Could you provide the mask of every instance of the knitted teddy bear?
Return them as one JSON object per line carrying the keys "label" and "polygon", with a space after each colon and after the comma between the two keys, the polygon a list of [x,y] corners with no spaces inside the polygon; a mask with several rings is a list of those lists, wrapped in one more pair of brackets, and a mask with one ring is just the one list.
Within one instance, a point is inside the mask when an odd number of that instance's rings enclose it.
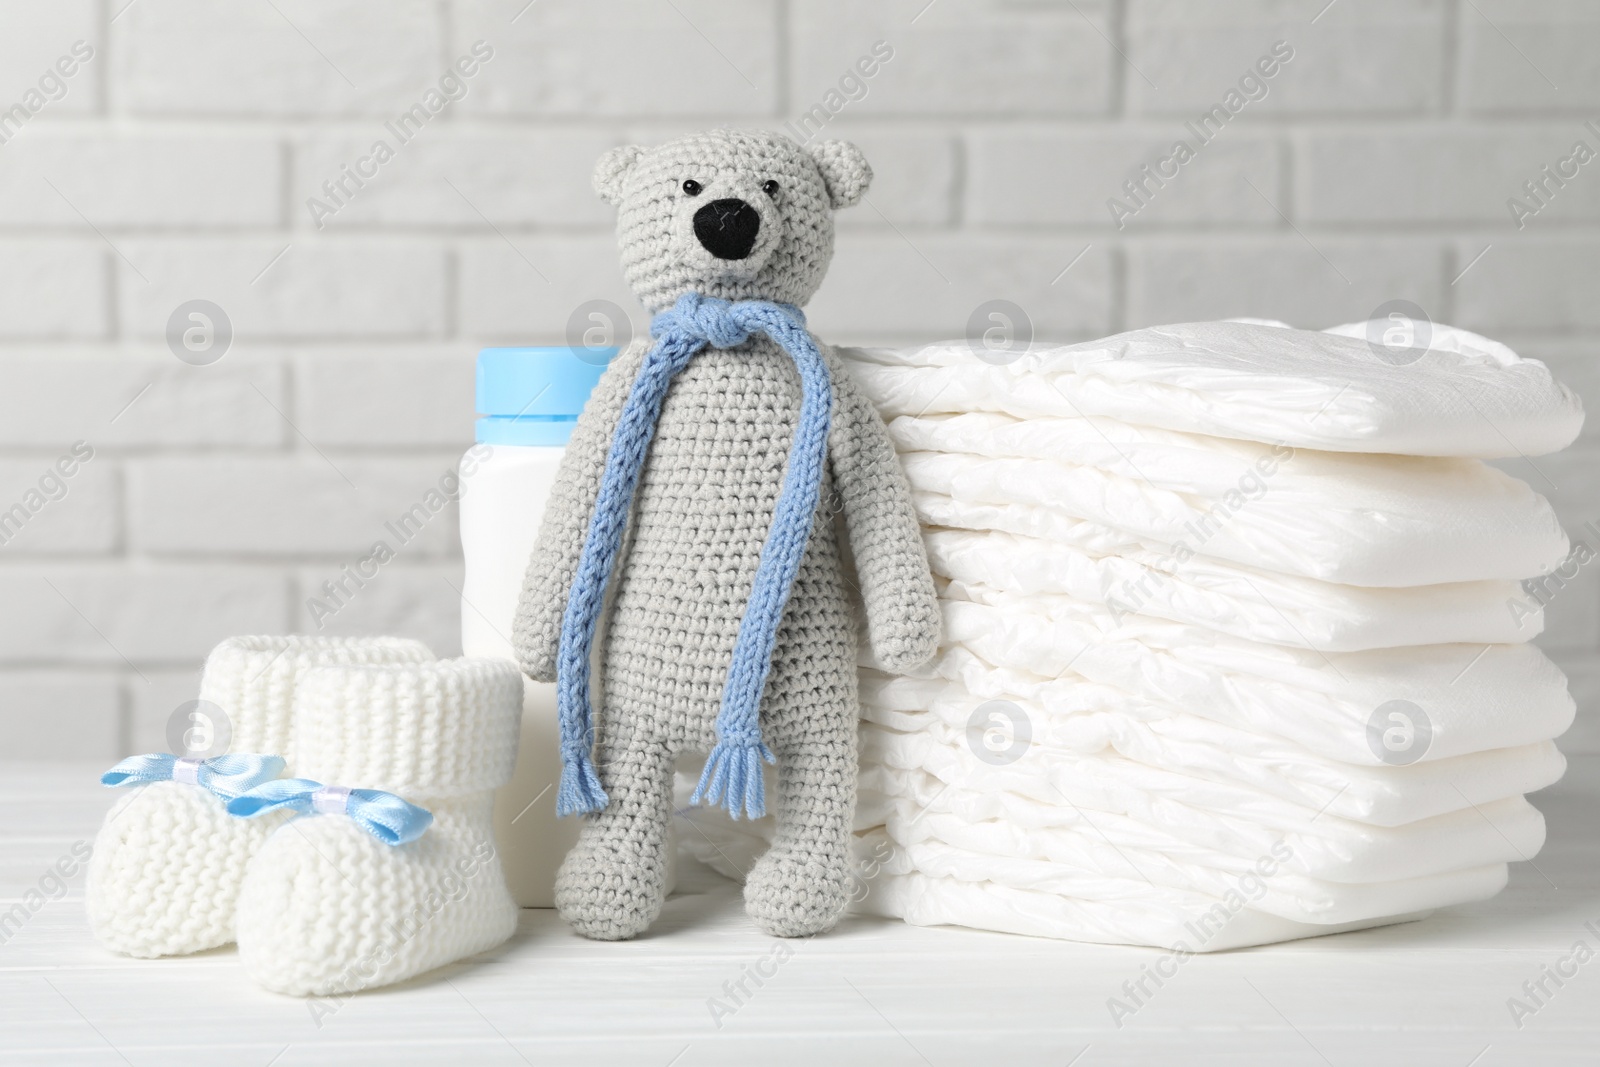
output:
{"label": "knitted teddy bear", "polygon": [[[752,819],[765,813],[762,762],[777,762],[775,843],[745,876],[746,911],[769,934],[799,938],[830,929],[847,903],[857,767],[856,624],[834,516],[842,513],[875,662],[890,671],[906,671],[931,659],[939,640],[939,610],[908,487],[881,419],[847,376],[837,356],[807,334],[800,309],[821,284],[833,251],[833,211],[860,201],[872,175],[859,149],[839,141],[802,148],[779,134],[720,129],[651,148],[619,147],[601,157],[593,179],[598,194],[619,208],[618,235],[626,279],[653,319],[651,340],[639,339],[612,361],[576,424],[528,565],[513,634],[520,665],[534,680],[557,681],[563,765],[557,803],[561,814],[591,812],[557,877],[556,906],[579,934],[608,941],[636,936],[651,924],[661,909],[675,760],[683,751],[710,752],[696,795]],[[601,665],[599,714],[590,716],[591,652],[603,604],[610,604]]]}

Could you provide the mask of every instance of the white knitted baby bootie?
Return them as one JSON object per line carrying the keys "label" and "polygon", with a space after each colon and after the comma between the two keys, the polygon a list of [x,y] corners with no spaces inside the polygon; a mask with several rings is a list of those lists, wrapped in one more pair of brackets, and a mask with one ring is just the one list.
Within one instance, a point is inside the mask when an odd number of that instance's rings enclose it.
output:
{"label": "white knitted baby bootie", "polygon": [[419,642],[390,638],[362,639],[291,636],[229,638],[208,656],[201,682],[197,744],[202,750],[130,758],[103,777],[105,783],[130,786],[112,807],[95,841],[87,876],[86,907],[91,928],[105,947],[131,956],[150,957],[196,952],[233,941],[236,899],[248,862],[279,820],[245,822],[226,815],[225,803],[233,795],[281,772],[292,743],[294,692],[307,668],[340,663],[412,663],[433,660],[433,654]]}
{"label": "white knitted baby bootie", "polygon": [[522,706],[522,682],[516,666],[507,661],[460,659],[413,666],[330,668],[308,672],[298,693],[296,743],[290,755],[300,783],[271,782],[232,801],[229,809],[246,820],[285,806],[302,814],[278,828],[250,864],[240,897],[237,928],[239,951],[246,967],[265,988],[292,995],[338,995],[391,983],[498,945],[513,933],[518,919],[492,838],[493,790],[510,781]]}

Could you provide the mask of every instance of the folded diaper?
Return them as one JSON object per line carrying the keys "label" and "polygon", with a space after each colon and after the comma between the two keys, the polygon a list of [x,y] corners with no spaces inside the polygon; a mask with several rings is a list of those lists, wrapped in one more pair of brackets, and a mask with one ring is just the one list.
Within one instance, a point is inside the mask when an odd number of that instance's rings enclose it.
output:
{"label": "folded diaper", "polygon": [[1334,760],[1280,737],[1225,725],[1109,686],[1083,682],[1061,691],[1070,706],[1043,706],[995,687],[976,695],[957,682],[896,677],[869,670],[862,672],[862,713],[867,722],[881,728],[875,742],[901,751],[885,762],[908,766],[905,753],[926,741],[953,747],[971,743],[978,708],[991,701],[1002,701],[1027,721],[1033,747],[1010,767],[1030,767],[1035,748],[1048,764],[1052,753],[1069,752],[1089,756],[1122,756],[1135,768],[1159,769],[1205,780],[1181,788],[1203,790],[1206,782],[1245,786],[1318,813],[1378,826],[1395,826],[1542,789],[1560,779],[1567,761],[1550,741],[1398,766],[1364,766]]}
{"label": "folded diaper", "polygon": [[896,419],[892,427],[909,477],[919,491],[941,494],[960,503],[1054,511],[1070,518],[1114,526],[1138,540],[1172,547],[1172,553],[1229,560],[1268,570],[1366,586],[1407,586],[1486,579],[1520,579],[1548,573],[1564,558],[1570,546],[1548,502],[1524,483],[1473,459],[1346,455],[1231,443],[1208,453],[1199,446],[1213,440],[1185,434],[1192,446],[1179,463],[1153,462],[1131,441],[1118,444],[1123,456],[1097,455],[1099,462],[1077,462],[1084,438],[1096,432],[1088,420],[1044,419],[1021,421],[1002,416],[973,414],[944,419]]}
{"label": "folded diaper", "polygon": [[902,415],[996,411],[1019,416],[1103,416],[1141,425],[1331,451],[1490,458],[1547,454],[1571,444],[1583,423],[1582,401],[1539,361],[1521,358],[1504,345],[1446,324],[1418,324],[1417,338],[1426,348],[1388,349],[1372,340],[1385,337],[1386,323],[1355,323],[1320,332],[1246,322],[1209,322],[1152,327],[1070,346],[1035,345],[1006,366],[982,363],[965,341],[936,344],[914,350],[846,349],[857,378],[886,419]]}
{"label": "folded diaper", "polygon": [[[1123,759],[1062,754],[1038,759],[1038,767],[992,767],[949,745],[902,746],[876,726],[863,729],[862,820],[870,813],[887,820],[892,836],[897,825],[869,794],[907,800],[907,819],[947,811],[967,822],[994,820],[994,827],[1041,833],[1065,828],[1098,838],[1120,850],[1140,848],[1208,866],[1250,865],[1282,838],[1293,845],[1295,870],[1328,881],[1359,883],[1393,881],[1530,858],[1543,845],[1544,825],[1541,815],[1522,797],[1510,797],[1394,827],[1371,826],[1280,800],[1249,789],[1146,768]],[[987,851],[1007,855],[1004,840],[996,837]],[[1026,838],[1029,849],[1043,848],[1039,839]]]}
{"label": "folded diaper", "polygon": [[1251,906],[1249,889],[1232,890],[1222,898],[1129,881],[1107,900],[927,875],[906,866],[882,872],[870,885],[858,911],[897,918],[913,925],[957,925],[1004,932],[1108,944],[1151,945],[1188,953],[1218,951],[1413,921],[1428,916],[1429,911],[1389,915],[1355,922],[1323,925],[1289,920]]}
{"label": "folded diaper", "polygon": [[1170,552],[1129,545],[1119,554],[1099,554],[1068,543],[995,530],[951,528],[955,509],[931,503],[932,496],[918,494],[925,523],[935,514],[946,521],[925,528],[924,539],[935,575],[962,583],[1010,591],[1020,595],[1067,596],[1086,605],[1102,605],[1112,619],[1138,614],[1201,626],[1244,639],[1331,652],[1454,642],[1477,644],[1526,641],[1543,630],[1542,607],[1510,611],[1507,604],[1527,601],[1520,583],[1504,579],[1381,589],[1335,583],[1199,557],[1179,563]]}
{"label": "folded diaper", "polygon": [[1056,619],[1006,606],[947,599],[943,606],[948,647],[920,675],[962,681],[976,693],[984,688],[981,676],[996,667],[1009,669],[1007,688],[1049,707],[1058,692],[1088,679],[1138,693],[1229,725],[1287,738],[1336,760],[1377,766],[1385,761],[1373,750],[1367,731],[1380,707],[1401,700],[1430,726],[1420,761],[1551,740],[1569,728],[1576,710],[1563,674],[1539,650],[1527,645],[1439,645],[1330,654],[1243,641],[1159,620],[1134,619],[1111,634],[1099,625],[1093,610]]}
{"label": "folded diaper", "polygon": [[[1136,881],[1220,898],[1249,872],[1222,870],[1172,862],[1160,857],[1133,854],[1103,844],[1098,850],[1084,838],[1087,849],[1047,850],[1041,860],[969,851],[938,840],[903,841],[890,829],[886,835],[903,858],[900,868],[932,876],[1063,895],[1085,900],[1120,901]],[[1487,899],[1505,886],[1508,868],[1499,863],[1470,869],[1385,883],[1352,884],[1327,882],[1281,871],[1273,878],[1259,880],[1263,888],[1252,904],[1259,910],[1293,921],[1330,924],[1346,923]],[[1001,826],[958,822],[964,837],[983,842]]]}

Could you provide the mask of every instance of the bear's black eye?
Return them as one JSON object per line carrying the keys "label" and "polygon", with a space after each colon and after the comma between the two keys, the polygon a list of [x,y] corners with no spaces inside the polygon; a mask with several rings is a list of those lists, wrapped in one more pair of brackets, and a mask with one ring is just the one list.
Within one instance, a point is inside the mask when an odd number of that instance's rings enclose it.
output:
{"label": "bear's black eye", "polygon": [[779,191],[779,182],[769,179],[762,184],[762,190],[770,197],[775,198]]}
{"label": "bear's black eye", "polygon": [[692,179],[683,181],[682,186],[683,192],[688,196],[693,197],[697,196],[703,191],[703,186],[698,182]]}

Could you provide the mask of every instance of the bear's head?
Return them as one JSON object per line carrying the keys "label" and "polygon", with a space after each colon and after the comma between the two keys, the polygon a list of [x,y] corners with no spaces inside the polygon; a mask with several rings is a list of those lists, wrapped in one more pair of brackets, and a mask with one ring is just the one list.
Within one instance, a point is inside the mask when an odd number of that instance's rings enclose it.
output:
{"label": "bear's head", "polygon": [[666,309],[687,291],[730,300],[758,299],[805,305],[820,285],[833,252],[833,210],[858,203],[871,181],[871,171],[859,149],[849,143],[829,140],[804,149],[785,136],[771,132],[718,129],[653,147],[625,146],[608,151],[598,162],[594,177],[595,191],[619,208],[618,235],[625,277],[637,297],[652,314]]}

